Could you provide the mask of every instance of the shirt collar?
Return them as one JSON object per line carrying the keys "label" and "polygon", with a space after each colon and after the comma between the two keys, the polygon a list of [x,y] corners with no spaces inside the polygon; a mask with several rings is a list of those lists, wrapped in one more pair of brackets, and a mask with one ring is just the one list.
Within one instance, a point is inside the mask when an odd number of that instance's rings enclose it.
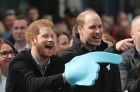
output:
{"label": "shirt collar", "polygon": [[[31,54],[34,60],[37,65],[37,67],[41,73],[43,77],[45,75],[46,69],[48,65],[50,64],[50,57],[48,60],[48,62],[47,62],[43,65],[38,62],[35,57]],[[43,70],[42,71],[43,66],[45,69]]]}
{"label": "shirt collar", "polygon": [[[31,54],[34,60],[37,64],[38,65],[43,66],[37,61],[39,60],[35,60],[37,59],[32,55],[32,52]],[[45,63],[45,65],[51,64],[50,63],[50,59],[49,57],[48,62]]]}
{"label": "shirt collar", "polygon": [[[30,45],[26,43],[24,47],[21,49],[17,51],[20,52],[30,48],[29,46]],[[15,42],[14,46],[16,49],[16,45],[17,45]]]}

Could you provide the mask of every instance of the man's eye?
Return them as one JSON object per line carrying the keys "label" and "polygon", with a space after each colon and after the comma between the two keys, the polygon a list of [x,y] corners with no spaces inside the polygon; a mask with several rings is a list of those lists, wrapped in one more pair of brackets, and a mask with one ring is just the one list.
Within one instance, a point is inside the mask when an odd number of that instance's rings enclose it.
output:
{"label": "man's eye", "polygon": [[95,26],[92,26],[88,28],[92,29],[95,29],[97,27]]}
{"label": "man's eye", "polygon": [[102,28],[102,25],[100,25],[97,27]]}
{"label": "man's eye", "polygon": [[46,34],[41,36],[44,38],[48,38],[50,36]]}
{"label": "man's eye", "polygon": [[14,29],[18,29],[18,27],[14,27]]}

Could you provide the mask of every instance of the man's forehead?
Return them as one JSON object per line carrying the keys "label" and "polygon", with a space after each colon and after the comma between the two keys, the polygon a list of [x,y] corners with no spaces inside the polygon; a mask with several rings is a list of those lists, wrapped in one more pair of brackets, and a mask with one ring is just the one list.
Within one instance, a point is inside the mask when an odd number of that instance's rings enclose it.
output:
{"label": "man's forehead", "polygon": [[20,23],[28,25],[28,22],[24,19],[15,19],[13,22],[13,24],[20,24],[18,23],[22,24]]}
{"label": "man's forehead", "polygon": [[52,27],[44,25],[40,25],[39,28],[41,30],[49,30],[47,31],[52,30]]}
{"label": "man's forehead", "polygon": [[93,17],[85,19],[85,25],[90,25],[88,26],[97,25],[102,25],[102,22],[100,18],[96,17]]}
{"label": "man's forehead", "polygon": [[54,33],[53,29],[51,28],[53,27],[47,26],[39,26],[39,32],[42,33],[46,33],[44,32],[51,33],[49,32]]}
{"label": "man's forehead", "polygon": [[93,21],[93,19],[96,23],[96,21],[100,21],[101,23],[101,20],[99,16],[96,14],[90,13],[86,15],[85,18],[85,22],[88,21]]}

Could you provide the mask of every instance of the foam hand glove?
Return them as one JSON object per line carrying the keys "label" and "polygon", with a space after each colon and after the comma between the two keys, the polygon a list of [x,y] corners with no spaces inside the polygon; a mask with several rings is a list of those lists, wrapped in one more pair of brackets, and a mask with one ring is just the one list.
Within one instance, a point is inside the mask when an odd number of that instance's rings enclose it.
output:
{"label": "foam hand glove", "polygon": [[78,56],[77,56],[70,61],[69,63],[65,64],[65,70],[64,75],[67,81],[72,85],[82,85],[89,86],[94,85],[95,81],[98,77],[99,65],[96,63],[110,63],[117,64],[121,63],[122,59],[122,57],[120,55],[116,54],[114,54],[106,52],[91,52],[86,54]]}
{"label": "foam hand glove", "polygon": [[81,55],[76,57],[76,60],[79,60],[80,58],[80,61],[96,62],[97,63],[109,63],[116,64],[120,64],[122,60],[122,56],[118,54],[110,53],[108,52],[98,51],[96,52],[90,52],[86,54]]}
{"label": "foam hand glove", "polygon": [[82,61],[78,60],[75,58],[73,59],[69,62],[70,63],[65,64],[65,70],[64,74],[65,78],[68,82],[69,84],[73,85],[77,84],[78,85],[84,85],[88,86],[93,85],[95,81],[98,77],[98,72],[100,68],[98,64],[93,62]]}

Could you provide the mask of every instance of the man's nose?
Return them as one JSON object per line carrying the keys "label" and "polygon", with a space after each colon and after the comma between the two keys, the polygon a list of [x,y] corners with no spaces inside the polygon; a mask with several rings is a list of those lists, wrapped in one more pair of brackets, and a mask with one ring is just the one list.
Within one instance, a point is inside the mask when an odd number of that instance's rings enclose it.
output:
{"label": "man's nose", "polygon": [[100,33],[101,31],[101,29],[97,27],[97,30],[96,28],[95,33]]}
{"label": "man's nose", "polygon": [[55,39],[51,37],[50,38],[49,36],[48,41],[53,41]]}

